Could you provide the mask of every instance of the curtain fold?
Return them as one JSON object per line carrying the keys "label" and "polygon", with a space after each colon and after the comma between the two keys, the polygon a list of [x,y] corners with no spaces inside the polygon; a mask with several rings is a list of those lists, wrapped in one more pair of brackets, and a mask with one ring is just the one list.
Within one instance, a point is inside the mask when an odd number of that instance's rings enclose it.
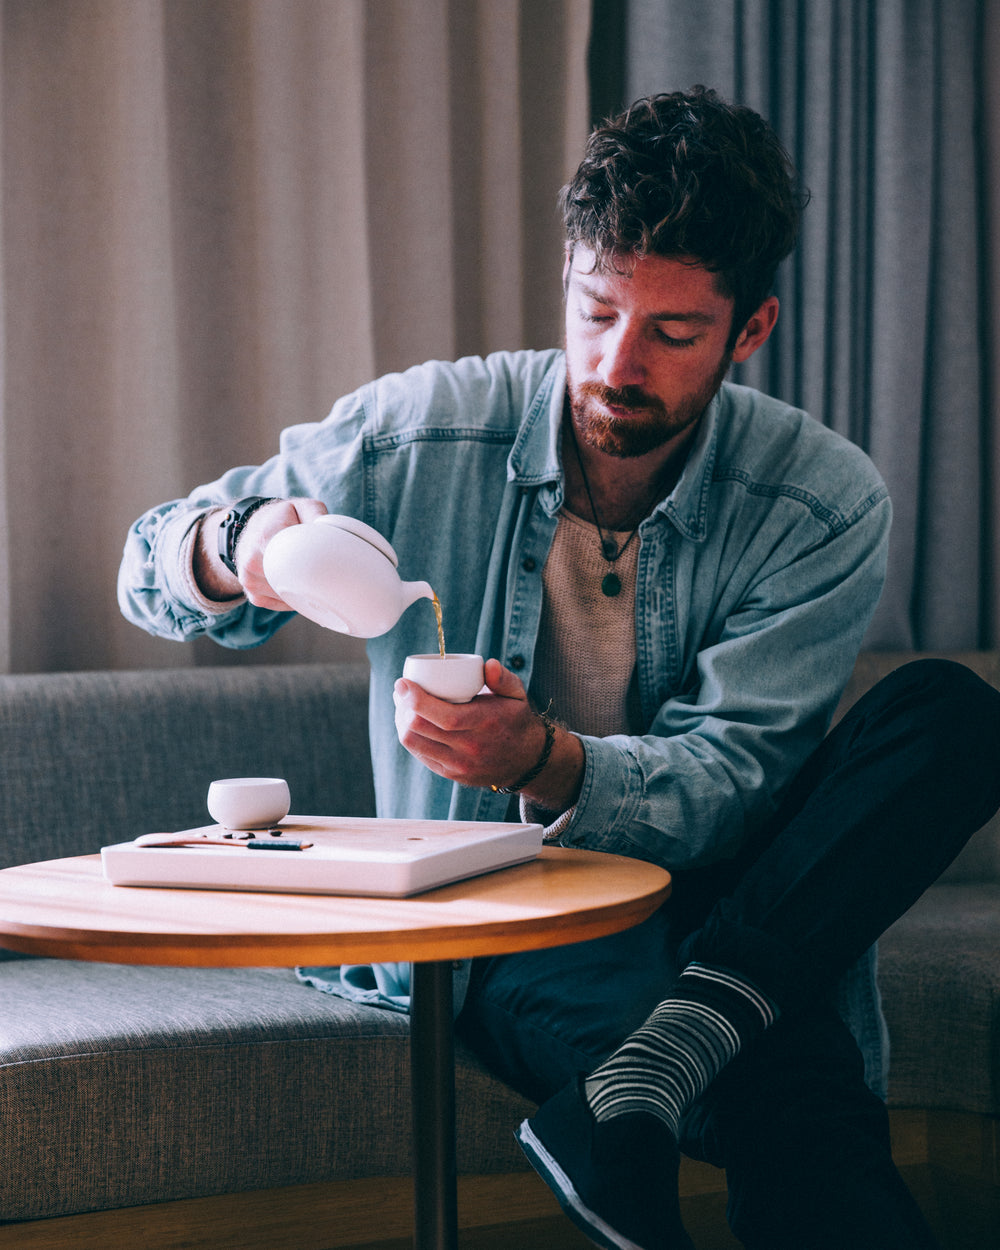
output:
{"label": "curtain fold", "polygon": [[[337,396],[379,373],[427,358],[558,342],[560,235],[554,193],[576,165],[587,125],[588,0],[13,0],[0,0],[0,671],[226,662],[236,658],[210,645],[182,647],[149,639],[119,618],[113,586],[124,529],[149,504],[184,493],[232,464],[266,458],[286,424],[321,418]],[[596,0],[590,90],[607,112],[609,81],[622,100],[703,80],[771,117],[813,191],[799,250],[778,278],[783,312],[773,342],[737,375],[804,407],[866,448],[886,475],[897,507],[889,579],[870,644],[945,648],[1000,644],[1000,579],[996,572],[1000,518],[1000,384],[994,292],[1000,279],[999,87],[1000,0],[843,0]],[[351,642],[296,622],[251,661],[357,655]]]}
{"label": "curtain fold", "polygon": [[950,649],[999,644],[996,563],[998,421],[989,388],[989,247],[997,216],[989,201],[989,150],[981,130],[996,134],[997,102],[988,65],[996,66],[996,0],[797,0],[630,0],[625,9],[625,98],[702,83],[758,110],[775,125],[812,194],[797,251],[778,276],[781,317],[771,343],[733,376],[801,406],[866,449],[885,476],[896,506],[889,578],[867,645]]}
{"label": "curtain fold", "polygon": [[[118,616],[114,579],[126,528],[148,505],[183,494],[231,466],[269,457],[287,424],[322,419],[337,397],[381,373],[428,359],[559,341],[561,235],[554,197],[578,160],[587,128],[586,54],[590,17],[588,0],[253,0],[0,0],[0,516],[0,668],[15,671],[231,662],[238,657],[210,645],[180,646],[148,638]],[[360,654],[356,643],[297,620],[249,660],[326,659]]]}

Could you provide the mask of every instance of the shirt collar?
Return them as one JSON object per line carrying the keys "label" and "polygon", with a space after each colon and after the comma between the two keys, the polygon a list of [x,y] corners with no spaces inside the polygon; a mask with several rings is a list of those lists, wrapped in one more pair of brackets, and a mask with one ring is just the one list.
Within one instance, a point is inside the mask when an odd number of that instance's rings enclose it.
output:
{"label": "shirt collar", "polygon": [[726,383],[709,403],[701,420],[680,478],[674,490],[658,507],[681,533],[692,541],[701,542],[707,537],[709,497],[718,450],[721,415],[726,399]]}
{"label": "shirt collar", "polygon": [[559,352],[544,376],[519,430],[508,459],[507,480],[523,487],[543,487],[540,496],[542,506],[552,516],[561,508],[563,500],[563,484],[560,455],[561,427],[566,387],[566,370],[564,353]]}

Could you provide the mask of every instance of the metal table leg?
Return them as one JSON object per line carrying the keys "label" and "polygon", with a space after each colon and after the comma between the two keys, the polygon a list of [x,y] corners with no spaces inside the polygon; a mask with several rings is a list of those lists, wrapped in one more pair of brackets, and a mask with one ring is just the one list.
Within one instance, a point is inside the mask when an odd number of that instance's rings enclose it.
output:
{"label": "metal table leg", "polygon": [[412,968],[411,1003],[411,1070],[414,1158],[415,1250],[457,1250],[457,1223],[452,965],[451,961],[415,963]]}

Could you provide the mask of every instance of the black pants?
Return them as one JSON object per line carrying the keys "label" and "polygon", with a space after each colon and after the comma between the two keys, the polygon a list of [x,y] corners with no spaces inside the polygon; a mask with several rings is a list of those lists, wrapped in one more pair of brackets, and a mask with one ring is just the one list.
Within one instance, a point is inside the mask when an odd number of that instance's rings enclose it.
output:
{"label": "black pants", "polygon": [[605,1058],[667,994],[679,968],[692,959],[724,966],[756,982],[782,1009],[778,1023],[723,1072],[685,1118],[682,1148],[726,1168],[731,1227],[749,1250],[915,1250],[936,1245],[891,1161],[886,1107],[866,1086],[860,1052],[833,1005],[840,977],[937,877],[1000,805],[1000,695],[959,664],[927,660],[904,666],[871,690],[828,736],[803,768],[776,817],[735,859],[709,869],[676,874],[672,899],[657,915],[633,930],[589,943],[476,961],[459,1029],[497,1074],[539,1102]]}

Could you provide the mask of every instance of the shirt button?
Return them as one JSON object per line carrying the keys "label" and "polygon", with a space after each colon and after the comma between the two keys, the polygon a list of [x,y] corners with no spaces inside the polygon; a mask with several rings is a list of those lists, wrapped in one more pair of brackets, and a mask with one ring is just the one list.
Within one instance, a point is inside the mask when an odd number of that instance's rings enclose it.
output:
{"label": "shirt button", "polygon": [[525,658],[521,655],[514,655],[509,660],[509,667],[515,671],[519,671],[525,667]]}
{"label": "shirt button", "polygon": [[531,557],[526,557],[522,563],[522,567],[525,571],[530,572],[534,571],[536,567],[536,561]]}

